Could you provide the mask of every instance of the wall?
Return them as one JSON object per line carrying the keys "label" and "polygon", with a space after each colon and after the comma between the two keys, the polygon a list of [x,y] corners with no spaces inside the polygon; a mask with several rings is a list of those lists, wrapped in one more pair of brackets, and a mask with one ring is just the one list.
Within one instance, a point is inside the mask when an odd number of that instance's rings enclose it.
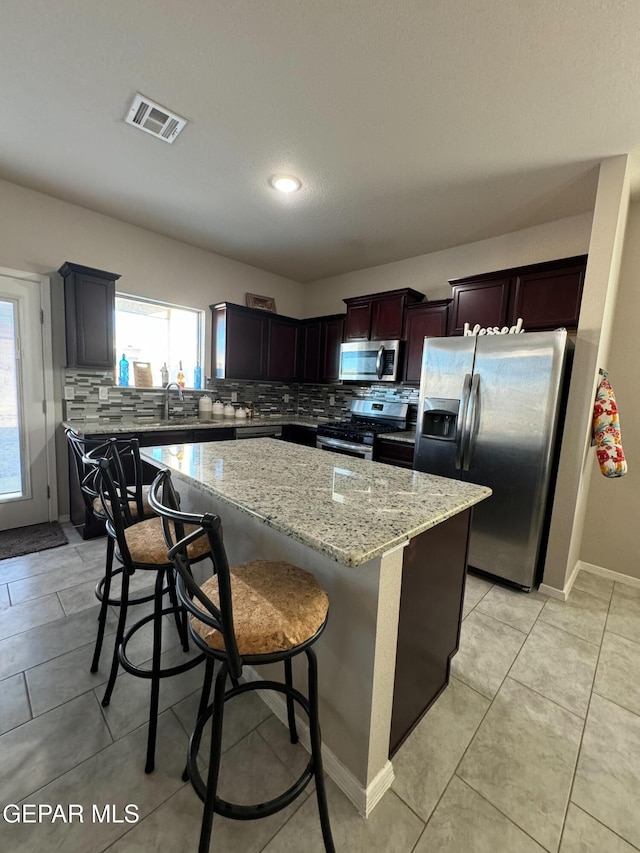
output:
{"label": "wall", "polygon": [[494,238],[321,280],[304,285],[304,315],[308,317],[345,311],[344,298],[399,288],[409,287],[425,294],[428,299],[449,298],[451,294],[449,279],[582,254],[588,251],[592,219],[591,212]]}
{"label": "wall", "polygon": [[595,459],[590,447],[592,412],[599,367],[607,363],[609,350],[630,195],[630,170],[629,159],[627,155],[608,159],[601,164],[581,309],[566,417],[543,582],[552,590],[563,591],[576,568],[583,536],[587,501]]}
{"label": "wall", "polygon": [[[303,316],[303,290],[299,284],[284,278],[194,247],[5,181],[0,181],[0,266],[7,268],[52,276],[52,325],[56,406],[55,422],[62,421],[61,391],[65,349],[62,281],[56,271],[66,260],[122,274],[117,286],[123,292],[187,305],[205,310],[207,322],[206,342],[210,340],[209,304],[225,300],[244,303],[246,291],[275,297],[279,313],[299,317]],[[57,466],[60,512],[65,513],[68,505],[66,454],[63,434],[57,435]],[[210,361],[208,353],[204,371],[210,375]]]}
{"label": "wall", "polygon": [[[580,549],[580,560],[640,579],[640,566],[637,531],[640,487],[640,396],[638,392],[638,364],[640,360],[640,338],[636,321],[640,314],[640,288],[638,284],[638,272],[640,268],[640,203],[631,205],[625,242],[609,358],[602,365],[607,368],[619,408],[623,445],[628,461],[628,473],[624,478],[608,479],[595,472],[592,477],[588,496],[583,538]],[[593,459],[590,466],[595,469],[597,463]]]}

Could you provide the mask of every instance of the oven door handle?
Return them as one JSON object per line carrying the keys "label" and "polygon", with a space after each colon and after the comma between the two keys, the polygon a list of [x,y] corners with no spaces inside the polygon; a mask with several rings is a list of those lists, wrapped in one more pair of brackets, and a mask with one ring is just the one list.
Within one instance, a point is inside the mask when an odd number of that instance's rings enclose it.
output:
{"label": "oven door handle", "polygon": [[384,347],[385,346],[381,345],[378,351],[376,361],[376,374],[378,379],[381,380],[383,373],[383,365]]}
{"label": "oven door handle", "polygon": [[333,448],[353,452],[366,458],[368,456],[372,454],[373,449],[371,445],[347,442],[341,439],[337,439],[323,436],[317,436],[316,447],[321,449],[322,447]]}

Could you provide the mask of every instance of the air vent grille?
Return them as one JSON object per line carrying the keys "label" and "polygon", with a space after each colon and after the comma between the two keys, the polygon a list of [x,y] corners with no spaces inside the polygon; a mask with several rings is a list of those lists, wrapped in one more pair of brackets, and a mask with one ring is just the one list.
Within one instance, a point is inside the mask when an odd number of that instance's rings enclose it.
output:
{"label": "air vent grille", "polygon": [[186,125],[188,121],[139,93],[137,93],[126,116],[125,121],[133,126],[150,134],[168,143],[172,143]]}

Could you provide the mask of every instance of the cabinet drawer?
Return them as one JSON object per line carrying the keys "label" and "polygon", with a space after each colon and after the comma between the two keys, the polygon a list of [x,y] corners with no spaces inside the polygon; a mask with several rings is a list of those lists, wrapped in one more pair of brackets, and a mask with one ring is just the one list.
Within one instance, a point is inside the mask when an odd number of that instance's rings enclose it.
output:
{"label": "cabinet drawer", "polygon": [[379,462],[409,469],[413,468],[414,445],[402,442],[391,441],[383,439],[377,439],[374,450],[374,460]]}

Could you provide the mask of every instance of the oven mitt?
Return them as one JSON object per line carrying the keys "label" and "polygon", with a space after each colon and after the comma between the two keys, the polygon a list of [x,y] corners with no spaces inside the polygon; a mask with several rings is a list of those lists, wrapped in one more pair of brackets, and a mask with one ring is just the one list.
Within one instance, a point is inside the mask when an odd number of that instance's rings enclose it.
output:
{"label": "oven mitt", "polygon": [[624,476],[627,472],[627,464],[621,442],[621,435],[618,411],[612,386],[605,376],[600,382],[597,390],[593,413],[593,433],[596,445],[596,452],[601,472],[606,477],[610,478]]}

